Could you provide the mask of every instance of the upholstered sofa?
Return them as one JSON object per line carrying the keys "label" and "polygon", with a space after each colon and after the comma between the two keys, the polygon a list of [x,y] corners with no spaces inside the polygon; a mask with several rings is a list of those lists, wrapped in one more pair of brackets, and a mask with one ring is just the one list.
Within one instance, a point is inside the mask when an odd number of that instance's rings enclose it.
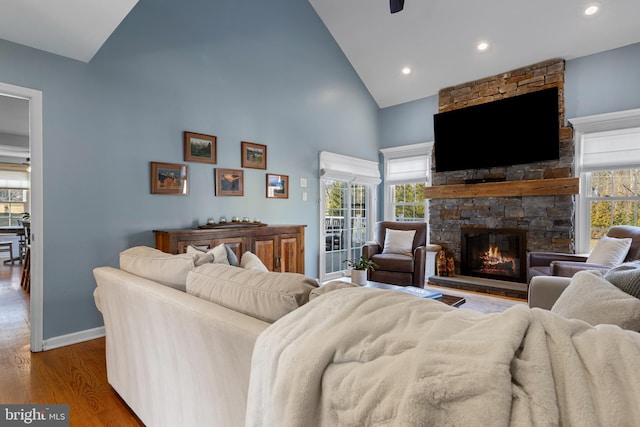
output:
{"label": "upholstered sofa", "polygon": [[94,269],[96,305],[104,316],[108,381],[146,426],[262,426],[495,425],[640,425],[640,407],[636,405],[640,390],[640,334],[610,325],[592,326],[580,320],[569,320],[548,310],[518,305],[502,313],[484,314],[394,291],[358,287],[334,281],[319,287],[315,280],[298,274],[268,272],[248,252],[233,266],[221,247],[214,253],[163,254],[151,248],[137,247],[121,252],[119,268],[105,266]]}

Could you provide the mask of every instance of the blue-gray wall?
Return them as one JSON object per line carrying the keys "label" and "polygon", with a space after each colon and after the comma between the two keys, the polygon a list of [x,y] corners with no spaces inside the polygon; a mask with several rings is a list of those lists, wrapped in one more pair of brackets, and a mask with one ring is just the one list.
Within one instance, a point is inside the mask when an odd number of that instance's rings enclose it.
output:
{"label": "blue-gray wall", "polygon": [[[376,161],[379,144],[378,107],[309,3],[296,0],[259,0],[207,1],[141,0],[89,64],[82,63],[0,40],[0,81],[43,91],[44,149],[44,339],[97,327],[104,323],[91,298],[95,284],[90,270],[101,265],[118,265],[118,252],[133,245],[154,245],[153,229],[191,227],[194,222],[204,223],[208,217],[250,216],[271,224],[306,224],[306,273],[315,277],[318,273],[318,152],[325,150]],[[190,192],[188,196],[150,195],[149,161],[183,163],[182,131],[186,130],[218,136],[218,165],[190,163]],[[268,145],[268,170],[245,169],[244,197],[214,197],[213,167],[241,168],[240,144],[243,140]],[[265,172],[290,175],[289,199],[265,199]],[[299,178],[308,178],[308,202],[302,202]]]}
{"label": "blue-gray wall", "polygon": [[[567,119],[609,112],[640,108],[640,43],[567,61],[565,73],[565,107]],[[380,109],[380,145],[384,148],[429,141],[433,141],[433,114],[437,113],[437,95],[399,105]]]}
{"label": "blue-gray wall", "polygon": [[[117,252],[134,245],[154,245],[152,229],[188,227],[220,215],[258,217],[265,222],[308,224],[306,239],[307,275],[318,275],[318,152],[326,150],[376,161],[378,149],[433,140],[432,116],[437,110],[437,96],[379,110],[358,77],[308,2],[293,0],[177,1],[163,0],[141,0],[89,65],[0,40],[0,82],[42,90],[44,126],[44,339],[101,326],[103,320],[94,305],[92,267],[117,264]],[[182,133],[184,129],[218,136],[218,168],[240,168],[240,141],[245,140],[268,145],[268,172],[290,175],[290,199],[265,199],[265,170],[245,169],[245,196],[236,198],[213,196],[213,165],[190,163],[191,183],[189,196],[149,195],[149,161],[183,163]],[[567,118],[640,107],[640,44],[566,62],[566,102]],[[308,202],[301,200],[300,178],[308,178]]]}

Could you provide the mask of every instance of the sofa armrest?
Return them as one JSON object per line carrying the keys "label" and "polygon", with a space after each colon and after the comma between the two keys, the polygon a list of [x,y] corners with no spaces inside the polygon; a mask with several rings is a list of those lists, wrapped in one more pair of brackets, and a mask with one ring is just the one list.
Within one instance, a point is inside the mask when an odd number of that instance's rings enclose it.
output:
{"label": "sofa armrest", "polygon": [[528,263],[529,267],[538,266],[548,266],[554,261],[564,261],[581,262],[585,262],[588,256],[572,254],[552,252],[538,251],[528,252]]}
{"label": "sofa armrest", "polygon": [[529,307],[533,308],[535,307],[549,310],[571,281],[571,277],[543,276],[534,276],[530,282],[528,292],[528,303]]}
{"label": "sofa armrest", "polygon": [[602,273],[606,273],[611,267],[606,265],[590,263],[581,262],[565,261],[552,261],[550,267],[551,265],[551,275],[555,276],[572,277],[576,273],[580,271],[589,270],[596,270]]}
{"label": "sofa armrest", "polygon": [[363,246],[362,251],[362,255],[367,259],[369,259],[374,255],[382,252],[380,245],[376,243],[365,243]]}

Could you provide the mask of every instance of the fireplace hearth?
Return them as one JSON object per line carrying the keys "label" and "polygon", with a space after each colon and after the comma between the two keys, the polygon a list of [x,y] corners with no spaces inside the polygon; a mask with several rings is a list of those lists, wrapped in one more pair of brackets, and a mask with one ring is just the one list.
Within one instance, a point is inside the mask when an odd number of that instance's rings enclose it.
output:
{"label": "fireplace hearth", "polygon": [[462,235],[461,244],[461,271],[463,275],[526,283],[526,231],[518,229],[509,229],[464,227],[460,230]]}

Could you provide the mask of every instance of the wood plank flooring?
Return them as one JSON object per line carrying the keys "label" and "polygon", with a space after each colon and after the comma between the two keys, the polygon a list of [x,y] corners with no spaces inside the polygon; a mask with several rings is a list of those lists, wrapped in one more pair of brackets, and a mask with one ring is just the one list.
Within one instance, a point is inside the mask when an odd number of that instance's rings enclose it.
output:
{"label": "wood plank flooring", "polygon": [[0,266],[0,404],[70,404],[70,426],[139,426],[143,425],[120,398],[107,382],[104,338],[43,352],[30,353],[29,304],[29,297],[20,287],[20,264]]}

